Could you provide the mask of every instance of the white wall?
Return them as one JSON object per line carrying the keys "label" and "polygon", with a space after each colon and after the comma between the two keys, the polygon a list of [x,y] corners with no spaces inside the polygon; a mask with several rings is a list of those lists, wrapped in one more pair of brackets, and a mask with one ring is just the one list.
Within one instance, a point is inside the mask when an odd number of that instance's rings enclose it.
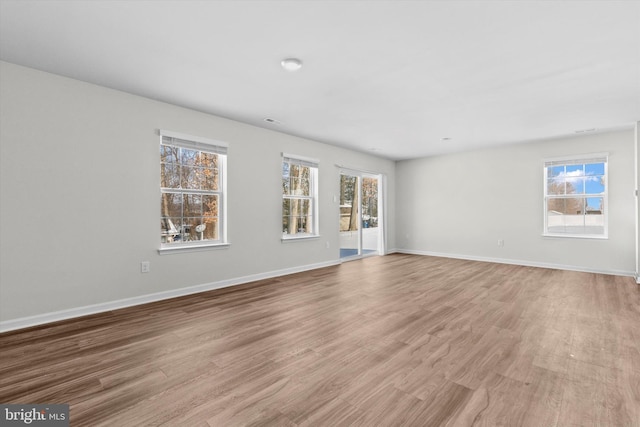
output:
{"label": "white wall", "polygon": [[[339,171],[335,163],[382,173],[388,177],[390,190],[394,188],[395,162],[275,132],[109,89],[7,63],[0,63],[0,243],[0,320],[6,329],[86,312],[80,308],[97,304],[96,310],[104,309],[110,302],[164,292],[167,296],[177,289],[206,284],[238,282],[242,280],[335,263],[339,258],[338,204],[332,198],[339,195]],[[159,128],[228,142],[228,232],[231,248],[159,256]],[[281,156],[282,152],[320,159],[320,240],[281,243]],[[389,247],[394,247],[394,194],[389,192],[388,233]],[[151,273],[140,274],[140,261],[151,261]]]}
{"label": "white wall", "polygon": [[[399,162],[396,167],[396,242],[401,250],[414,253],[440,254],[471,259],[495,260],[528,265],[554,266],[589,271],[596,271],[632,275],[635,269],[634,145],[632,130],[523,144]],[[609,152],[609,240],[604,240],[543,237],[543,158],[598,152]],[[503,248],[496,245],[499,239],[504,240]]]}

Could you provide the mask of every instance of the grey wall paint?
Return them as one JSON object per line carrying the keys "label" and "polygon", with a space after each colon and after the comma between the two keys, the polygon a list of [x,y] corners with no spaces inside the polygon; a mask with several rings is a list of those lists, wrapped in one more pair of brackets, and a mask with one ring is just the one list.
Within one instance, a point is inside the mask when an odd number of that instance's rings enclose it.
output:
{"label": "grey wall paint", "polygon": [[[632,130],[515,145],[422,159],[398,162],[396,169],[397,226],[396,233],[398,247],[409,251],[446,254],[458,256],[551,265],[587,270],[631,274],[635,269],[634,147]],[[609,152],[609,240],[604,240],[543,237],[543,158],[592,153]],[[497,247],[498,239],[504,239],[504,247]]]}
{"label": "grey wall paint", "polygon": [[[630,131],[524,144],[395,163],[376,157],[298,138],[0,61],[0,322],[264,273],[338,260],[338,207],[332,198],[339,193],[339,170],[334,164],[383,173],[388,178],[387,217],[388,248],[520,262],[538,263],[627,274],[635,270],[634,132]],[[229,142],[229,249],[158,256],[159,177],[157,129],[164,129]],[[609,240],[542,238],[542,162],[543,158],[606,151],[610,153]],[[284,152],[320,159],[320,240],[286,243],[280,242],[280,153]],[[151,260],[151,274],[140,274],[139,261]],[[499,238],[506,242],[502,249],[495,244]]]}
{"label": "grey wall paint", "polygon": [[[390,190],[394,188],[395,162],[263,129],[8,63],[0,63],[0,195],[0,321],[15,319],[253,275],[330,262],[338,259],[338,205],[332,198],[339,193],[339,171],[335,163],[382,173],[388,177]],[[164,129],[229,142],[228,171],[228,228],[231,248],[159,256],[159,142],[158,129]],[[319,159],[320,239],[293,243],[281,243],[281,151]],[[388,246],[394,247],[394,196],[391,190],[388,196]],[[151,261],[151,273],[141,275],[139,262]]]}

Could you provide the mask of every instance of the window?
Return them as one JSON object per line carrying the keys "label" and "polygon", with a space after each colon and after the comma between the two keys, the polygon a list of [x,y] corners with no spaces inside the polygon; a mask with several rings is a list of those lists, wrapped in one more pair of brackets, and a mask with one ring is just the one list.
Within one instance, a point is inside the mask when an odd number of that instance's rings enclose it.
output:
{"label": "window", "polygon": [[226,242],[225,222],[226,155],[227,149],[226,144],[201,138],[187,136],[161,130],[160,158],[161,182],[160,231],[161,249],[218,245]]}
{"label": "window", "polygon": [[282,222],[283,239],[313,237],[318,235],[317,179],[319,162],[316,160],[283,154],[282,171],[282,195],[283,199]]}
{"label": "window", "polygon": [[601,154],[582,158],[549,160],[545,162],[544,174],[545,178],[544,204],[545,222],[544,234],[550,236],[559,236],[601,238],[607,238],[607,154]]}

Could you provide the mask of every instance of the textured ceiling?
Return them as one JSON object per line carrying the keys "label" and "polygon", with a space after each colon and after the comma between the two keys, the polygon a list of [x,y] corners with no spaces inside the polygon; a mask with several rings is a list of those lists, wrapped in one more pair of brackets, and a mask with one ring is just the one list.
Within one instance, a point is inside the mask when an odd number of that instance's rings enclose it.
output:
{"label": "textured ceiling", "polygon": [[[570,135],[585,129],[600,131],[629,127],[640,118],[640,1],[148,1],[58,1],[0,0],[0,59],[299,136],[367,152],[392,159],[402,159]],[[299,57],[304,63],[302,70],[291,74],[279,66],[284,57]],[[274,118],[279,124],[268,124],[263,118]]]}

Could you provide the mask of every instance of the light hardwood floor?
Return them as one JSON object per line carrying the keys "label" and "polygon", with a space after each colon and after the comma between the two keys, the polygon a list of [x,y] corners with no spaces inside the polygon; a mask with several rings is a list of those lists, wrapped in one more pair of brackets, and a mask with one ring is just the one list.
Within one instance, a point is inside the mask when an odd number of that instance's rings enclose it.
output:
{"label": "light hardwood floor", "polygon": [[139,425],[204,426],[270,425],[292,426],[391,425],[423,426],[640,426],[640,289],[633,278],[398,254],[350,262],[337,266],[0,335],[0,403],[69,403],[72,426],[135,426]]}

